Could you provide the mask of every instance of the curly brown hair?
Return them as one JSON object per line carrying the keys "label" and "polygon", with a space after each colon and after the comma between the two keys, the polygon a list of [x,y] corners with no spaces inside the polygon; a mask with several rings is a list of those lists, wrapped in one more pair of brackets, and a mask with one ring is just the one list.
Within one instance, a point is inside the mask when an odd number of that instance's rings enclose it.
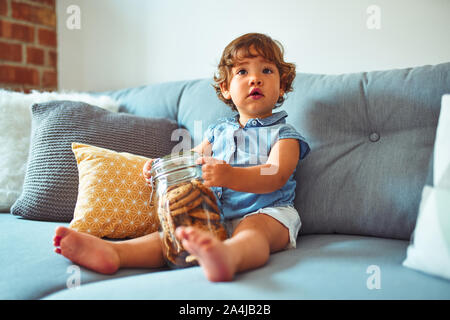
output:
{"label": "curly brown hair", "polygon": [[[233,111],[237,111],[236,107],[231,99],[225,99],[221,91],[220,85],[224,84],[227,89],[232,77],[232,67],[240,60],[246,58],[252,58],[257,57],[251,53],[251,49],[257,52],[259,56],[273,63],[277,66],[280,76],[280,88],[286,93],[293,91],[292,83],[296,75],[295,64],[285,62],[283,57],[284,53],[284,49],[282,45],[279,41],[273,39],[266,35],[258,33],[248,33],[237,38],[227,45],[224,50],[218,66],[218,70],[214,76],[214,82],[213,86],[219,99],[223,101],[230,106]],[[278,100],[274,108],[281,106],[285,99],[283,94]]]}

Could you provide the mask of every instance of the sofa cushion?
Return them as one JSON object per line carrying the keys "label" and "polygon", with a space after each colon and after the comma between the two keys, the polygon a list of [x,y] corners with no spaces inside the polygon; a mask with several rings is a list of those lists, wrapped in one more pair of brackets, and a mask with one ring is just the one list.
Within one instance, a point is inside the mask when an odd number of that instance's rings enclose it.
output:
{"label": "sofa cushion", "polygon": [[285,105],[293,125],[301,130],[313,150],[297,171],[297,195],[295,204],[301,215],[303,224],[300,234],[325,233],[355,234],[403,239],[409,239],[415,225],[422,191],[427,179],[430,160],[432,154],[442,95],[450,89],[450,63],[404,69],[342,75],[323,76],[301,73],[296,79],[294,92]]}
{"label": "sofa cushion", "polygon": [[163,156],[170,153],[175,143],[170,140],[172,131],[178,127],[175,122],[164,119],[150,119],[122,113],[113,113],[85,103],[66,101],[56,101],[32,105],[32,127],[31,144],[24,184],[22,193],[10,210],[13,214],[32,219],[70,222],[73,216],[78,190],[78,173],[76,161],[71,149],[72,142],[76,142],[94,145],[103,148],[112,149],[118,152],[126,152],[152,158]]}
{"label": "sofa cushion", "polygon": [[82,268],[80,269],[69,260],[54,252],[53,239],[56,228],[61,225],[68,227],[67,223],[30,220],[6,213],[0,213],[0,267],[0,300],[21,299],[39,299],[45,296],[65,289],[77,283],[76,278],[78,272],[80,276],[80,285],[87,285],[92,282],[112,279],[118,277],[135,276],[142,273],[149,274],[153,270],[134,268],[126,268],[119,270],[114,276],[107,276]]}
{"label": "sofa cushion", "polygon": [[9,211],[11,207],[21,194],[25,174],[30,142],[31,124],[31,106],[35,103],[39,103],[57,100],[62,100],[81,101],[95,105],[110,111],[115,112],[119,110],[119,104],[108,96],[94,96],[82,93],[56,92],[42,92],[34,91],[28,94],[0,89],[0,153],[2,156],[0,158],[0,210]]}
{"label": "sofa cushion", "polygon": [[159,230],[158,218],[150,199],[152,190],[146,183],[141,170],[148,158],[126,153],[121,153],[107,149],[73,142],[72,149],[78,165],[79,181],[78,195],[73,218],[69,227],[80,232],[88,233],[94,236],[119,239],[139,237]]}
{"label": "sofa cushion", "polygon": [[[307,74],[298,73],[293,85],[295,90],[289,94],[282,107],[289,115],[286,120],[302,133],[311,147],[310,155],[298,165],[296,172],[297,190],[295,205],[301,216],[303,224],[300,234],[330,233],[353,234],[408,239],[415,225],[422,189],[427,179],[439,113],[441,96],[450,89],[450,62],[438,65],[392,70],[336,75]],[[110,93],[113,98],[120,100],[124,110],[146,116],[167,115],[187,129],[197,142],[201,140],[202,132],[217,118],[233,114],[230,109],[217,98],[211,85],[212,79],[197,80],[154,85]]]}
{"label": "sofa cushion", "polygon": [[103,95],[108,95],[119,102],[120,106],[119,111],[142,116],[156,118],[165,118],[177,121],[181,129],[174,134],[174,139],[184,143],[183,147],[188,148],[198,144],[202,141],[204,133],[209,125],[213,123],[219,118],[224,117],[228,117],[235,114],[227,105],[217,98],[215,90],[212,86],[213,79],[199,79],[193,80],[170,82],[106,92],[96,93]]}
{"label": "sofa cushion", "polygon": [[[450,299],[450,281],[428,275],[401,266],[408,245],[407,241],[358,236],[338,235],[316,235],[300,236],[297,244],[297,248],[274,254],[263,268],[238,274],[234,282],[211,283],[205,277],[200,267],[172,270],[165,268],[156,269],[136,268],[123,268],[113,275],[103,275],[77,266],[62,256],[54,253],[52,240],[56,227],[62,223],[27,220],[8,214],[0,214],[0,299],[171,299],[184,299],[188,300],[205,299],[235,300],[240,299],[252,300],[301,299]],[[371,285],[375,276],[380,276],[380,290]],[[379,266],[379,273],[374,272],[370,266]]]}
{"label": "sofa cushion", "polygon": [[272,255],[269,262],[262,268],[237,274],[233,282],[212,283],[206,279],[201,268],[197,267],[177,270],[165,270],[148,274],[141,274],[131,277],[115,277],[110,281],[92,282],[86,286],[82,284],[77,290],[67,289],[45,296],[45,300],[84,299],[119,299],[206,300],[217,299],[222,301],[239,300],[281,300],[337,299],[341,300],[428,299],[450,299],[450,282],[436,277],[432,277],[403,267],[401,263],[408,241],[359,236],[339,235],[308,235],[299,237],[298,247]]}
{"label": "sofa cushion", "polygon": [[204,138],[204,134],[209,125],[213,124],[220,118],[229,117],[236,114],[225,103],[218,99],[215,90],[212,86],[212,79],[205,79],[190,82],[186,84],[179,103],[178,122],[180,126],[187,129],[193,138],[193,144],[198,145]]}
{"label": "sofa cushion", "polygon": [[129,88],[101,93],[99,95],[108,95],[120,103],[119,111],[136,115],[154,118],[164,118],[174,120],[176,120],[178,115],[178,104],[185,87],[188,81],[179,81],[177,82],[172,82],[149,85],[150,86],[142,86],[134,88]]}

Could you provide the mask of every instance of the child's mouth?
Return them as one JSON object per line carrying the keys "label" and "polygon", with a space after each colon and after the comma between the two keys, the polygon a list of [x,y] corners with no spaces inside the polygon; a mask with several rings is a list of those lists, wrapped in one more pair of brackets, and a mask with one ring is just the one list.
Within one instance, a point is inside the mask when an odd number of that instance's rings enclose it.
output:
{"label": "child's mouth", "polygon": [[256,100],[261,98],[265,95],[263,95],[261,90],[257,88],[253,89],[249,95],[250,98],[251,96],[251,98]]}

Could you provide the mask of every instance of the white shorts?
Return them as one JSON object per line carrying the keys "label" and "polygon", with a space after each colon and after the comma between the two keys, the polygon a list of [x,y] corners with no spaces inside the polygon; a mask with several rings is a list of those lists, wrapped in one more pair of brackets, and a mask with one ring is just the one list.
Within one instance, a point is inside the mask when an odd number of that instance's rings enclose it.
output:
{"label": "white shorts", "polygon": [[228,234],[230,238],[238,224],[244,219],[249,216],[262,213],[267,215],[273,218],[279,222],[287,228],[289,232],[289,242],[285,249],[296,248],[296,241],[301,225],[301,221],[298,213],[296,209],[292,206],[286,206],[282,207],[268,207],[259,209],[258,211],[247,214],[242,217],[224,221]]}

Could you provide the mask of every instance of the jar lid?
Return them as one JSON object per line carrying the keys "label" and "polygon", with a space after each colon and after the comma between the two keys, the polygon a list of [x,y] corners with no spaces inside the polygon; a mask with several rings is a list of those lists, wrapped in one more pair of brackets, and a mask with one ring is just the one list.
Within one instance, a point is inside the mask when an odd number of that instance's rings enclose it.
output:
{"label": "jar lid", "polygon": [[156,178],[163,174],[165,174],[176,171],[183,168],[192,167],[197,166],[196,161],[200,156],[198,153],[191,151],[185,152],[173,153],[160,158],[155,159],[152,164],[152,168],[150,172],[153,178]]}

